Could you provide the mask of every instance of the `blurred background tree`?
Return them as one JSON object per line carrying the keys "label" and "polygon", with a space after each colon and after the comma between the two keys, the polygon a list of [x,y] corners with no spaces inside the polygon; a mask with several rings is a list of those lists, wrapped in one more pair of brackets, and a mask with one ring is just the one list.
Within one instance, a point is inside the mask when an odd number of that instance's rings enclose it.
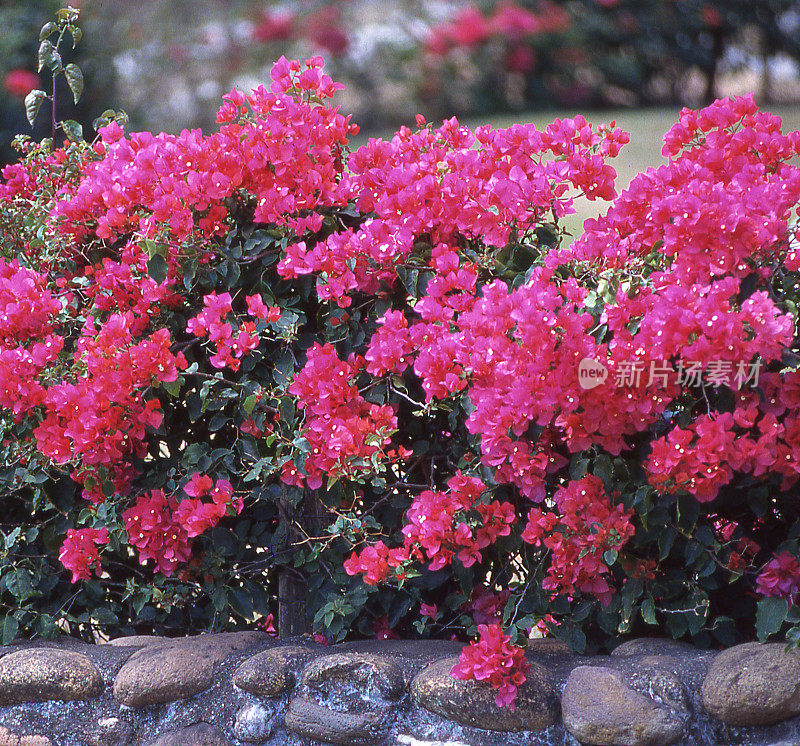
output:
{"label": "blurred background tree", "polygon": [[[187,126],[212,130],[219,97],[234,86],[246,89],[269,82],[268,69],[279,56],[302,58],[322,54],[332,76],[347,86],[337,100],[368,131],[411,122],[418,111],[433,119],[449,116],[587,108],[701,105],[720,95],[755,90],[763,104],[799,100],[800,0],[435,0],[398,0],[390,4],[374,0],[141,0],[134,5],[110,0],[72,0],[81,10],[81,21],[91,42],[80,46],[78,62],[86,75],[86,91],[79,110],[64,113],[86,126],[105,108],[124,108],[131,116],[132,128],[175,132]],[[15,132],[29,132],[22,105],[25,92],[36,85],[36,31],[60,4],[57,0],[1,1],[0,69],[6,94],[0,106],[0,154],[5,161],[12,157],[8,143]]]}
{"label": "blurred background tree", "polygon": [[[794,0],[605,0],[578,0],[570,4],[573,17],[579,20],[588,65],[587,78],[592,81],[592,96],[589,103],[639,106],[657,104],[705,105],[721,94],[718,81],[721,73],[759,72],[758,90],[763,103],[771,103],[775,94],[770,73],[782,60],[784,69],[791,59],[800,60],[800,3]],[[796,98],[796,86],[789,97]]]}

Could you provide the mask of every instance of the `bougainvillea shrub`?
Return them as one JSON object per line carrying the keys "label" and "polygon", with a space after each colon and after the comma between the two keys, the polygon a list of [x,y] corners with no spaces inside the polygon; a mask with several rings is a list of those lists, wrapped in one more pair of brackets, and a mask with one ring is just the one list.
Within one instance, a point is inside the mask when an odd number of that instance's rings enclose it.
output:
{"label": "bougainvillea shrub", "polygon": [[[267,88],[225,95],[214,134],[129,132],[108,120],[92,143],[78,140],[56,150],[25,142],[20,163],[5,168],[0,189],[0,386],[3,514],[0,595],[3,640],[64,630],[80,636],[254,627],[276,614],[282,577],[306,584],[309,631],[330,642],[350,636],[429,636],[470,640],[453,675],[486,681],[509,707],[526,669],[519,646],[532,633],[557,634],[579,650],[608,648],[620,634],[657,632],[711,646],[786,630],[796,640],[799,524],[795,518],[800,455],[800,378],[795,329],[798,257],[794,223],[800,192],[800,133],[781,134],[779,118],[759,111],[751,98],[722,100],[702,111],[684,111],[664,140],[668,164],[640,175],[617,197],[611,163],[628,134],[575,117],[539,130],[530,125],[469,130],[451,119],[436,127],[423,121],[350,152],[347,139],[358,129],[333,103],[337,88],[316,60],[280,61]],[[579,199],[614,200],[571,244],[558,224]]]}

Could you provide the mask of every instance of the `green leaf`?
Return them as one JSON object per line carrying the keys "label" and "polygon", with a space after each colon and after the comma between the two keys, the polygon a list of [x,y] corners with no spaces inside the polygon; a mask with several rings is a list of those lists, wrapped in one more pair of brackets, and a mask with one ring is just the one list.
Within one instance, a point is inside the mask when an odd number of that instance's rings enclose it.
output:
{"label": "green leaf", "polygon": [[57,30],[57,24],[53,22],[47,22],[42,28],[40,32],[39,39],[40,43],[45,40]]}
{"label": "green leaf", "polygon": [[21,534],[21,528],[17,525],[4,539],[4,546],[7,550],[12,548]]}
{"label": "green leaf", "polygon": [[232,589],[231,607],[241,616],[247,620],[253,619],[254,609],[253,601],[250,595],[246,590],[240,589]]}
{"label": "green leaf", "polygon": [[604,561],[609,567],[617,561],[618,553],[616,550],[610,549],[604,552],[603,557]]}
{"label": "green leaf", "polygon": [[83,130],[81,124],[74,120],[66,120],[61,123],[61,127],[71,142],[79,142],[83,141]]}
{"label": "green leaf", "polygon": [[155,254],[147,261],[147,268],[149,276],[159,284],[163,283],[167,277],[168,269],[168,265],[165,258],[159,254]]}
{"label": "green leaf", "polygon": [[45,39],[41,43],[38,50],[38,65],[37,72],[41,72],[45,66],[50,66],[55,54],[55,48],[51,42]]}
{"label": "green leaf", "polygon": [[784,599],[770,597],[762,599],[758,602],[756,615],[756,633],[759,640],[764,641],[774,634],[778,632],[786,619],[789,608],[788,600]]}
{"label": "green leaf", "polygon": [[100,624],[108,625],[117,624],[119,620],[118,616],[108,606],[101,606],[91,612],[91,618]]}
{"label": "green leaf", "polygon": [[36,119],[42,103],[47,96],[43,90],[35,89],[27,94],[24,101],[26,116],[30,125],[33,126],[34,120]]}
{"label": "green leaf", "polygon": [[12,615],[6,615],[2,623],[2,645],[9,645],[15,638],[19,629],[19,621]]}
{"label": "green leaf", "polygon": [[593,475],[599,477],[607,487],[613,483],[612,474],[613,467],[610,457],[605,454],[602,454],[595,459],[592,470]]}
{"label": "green leaf", "polygon": [[210,596],[215,609],[218,611],[222,611],[228,605],[228,596],[225,588],[217,586],[211,591]]}
{"label": "green leaf", "polygon": [[77,44],[82,38],[82,30],[78,27],[71,27],[70,32],[73,38],[73,42],[72,46],[73,50]]}
{"label": "green leaf", "polygon": [[645,623],[649,625],[656,625],[657,623],[655,613],[655,606],[652,598],[647,598],[642,602],[641,611],[642,618]]}
{"label": "green leaf", "polygon": [[4,577],[6,587],[11,594],[21,602],[27,600],[33,593],[32,576],[30,571],[24,568],[16,568]]}
{"label": "green leaf", "polygon": [[162,382],[161,386],[170,396],[175,397],[179,396],[182,384],[182,378],[176,378],[176,380],[169,382]]}
{"label": "green leaf", "polygon": [[221,429],[228,422],[228,418],[225,414],[221,413],[216,413],[211,419],[208,425],[208,430],[211,432],[215,432]]}
{"label": "green leaf", "polygon": [[65,76],[69,87],[73,95],[74,104],[77,103],[82,93],[84,86],[84,80],[82,72],[76,64],[70,63],[64,69]]}
{"label": "green leaf", "polygon": [[578,480],[584,477],[588,471],[589,461],[587,458],[582,458],[578,459],[574,459],[570,465],[570,479],[574,480]]}

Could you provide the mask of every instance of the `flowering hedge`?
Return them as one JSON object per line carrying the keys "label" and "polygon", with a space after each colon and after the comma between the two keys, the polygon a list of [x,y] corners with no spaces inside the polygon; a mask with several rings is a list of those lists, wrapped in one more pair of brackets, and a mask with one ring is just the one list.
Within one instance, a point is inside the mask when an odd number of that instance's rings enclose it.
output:
{"label": "flowering hedge", "polygon": [[[424,121],[349,153],[348,138],[358,128],[330,102],[337,89],[317,59],[276,63],[270,88],[225,95],[216,133],[132,134],[108,119],[93,143],[77,140],[55,151],[26,142],[20,163],[4,168],[0,192],[0,387],[3,515],[0,596],[2,640],[64,630],[83,636],[245,627],[270,621],[282,577],[304,581],[309,624],[328,641],[356,635],[479,638],[466,649],[453,675],[488,681],[507,706],[526,675],[518,644],[534,629],[561,636],[579,650],[607,648],[617,635],[657,630],[707,646],[784,631],[798,639],[796,483],[800,469],[800,381],[795,330],[798,258],[794,222],[800,191],[800,133],[781,134],[779,118],[759,111],[751,98],[723,100],[699,112],[685,110],[664,140],[668,164],[640,175],[617,197],[611,160],[628,140],[626,132],[576,119],[557,120],[542,132],[529,125],[471,131],[450,119],[437,128]],[[578,199],[615,200],[570,246],[558,223]]]}

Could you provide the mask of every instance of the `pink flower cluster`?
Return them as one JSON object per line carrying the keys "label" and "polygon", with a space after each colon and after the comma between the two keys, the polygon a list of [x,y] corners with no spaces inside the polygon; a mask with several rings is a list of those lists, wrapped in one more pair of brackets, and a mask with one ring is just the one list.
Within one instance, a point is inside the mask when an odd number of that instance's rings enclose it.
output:
{"label": "pink flower cluster", "polygon": [[160,284],[147,274],[147,255],[138,241],[130,240],[122,247],[118,259],[105,258],[96,264],[84,267],[83,275],[90,283],[82,289],[91,311],[104,318],[107,314],[131,312],[132,316],[131,334],[138,336],[144,333],[152,317],[157,317],[165,310],[179,305],[184,300],[174,289],[174,277],[172,273]]}
{"label": "pink flower cluster", "polygon": [[[227,367],[234,371],[238,370],[243,356],[258,347],[260,339],[254,321],[246,321],[241,324],[235,336],[232,324],[225,320],[232,308],[232,299],[230,293],[226,292],[219,294],[212,292],[204,297],[203,302],[204,308],[200,313],[188,321],[187,331],[197,337],[202,338],[208,337],[209,342],[213,345],[214,354],[209,357],[209,361],[213,367],[220,369]],[[280,316],[280,309],[265,306],[260,295],[247,297],[247,309],[255,318],[275,322]]]}
{"label": "pink flower cluster", "polygon": [[206,137],[198,130],[184,131],[177,135],[140,132],[127,137],[116,122],[101,128],[102,142],[95,147],[100,158],[87,165],[79,188],[56,204],[52,217],[62,221],[62,228],[80,238],[91,231],[100,238],[113,239],[134,229],[149,237],[164,232],[180,243],[196,231],[207,237],[227,233],[225,200],[247,192],[256,200],[255,218],[257,222],[302,225],[298,212],[338,203],[336,196],[342,166],[340,154],[355,126],[335,109],[310,102],[327,100],[340,86],[322,73],[322,58],[307,60],[305,65],[283,58],[273,66],[271,91],[260,87],[248,95],[234,89],[226,95],[218,116],[221,130]]}
{"label": "pink flower cluster", "polygon": [[767,597],[775,597],[787,599],[793,604],[800,589],[800,563],[796,557],[786,550],[775,555],[773,559],[768,562],[757,577],[756,586],[756,592]]}
{"label": "pink flower cluster", "polygon": [[89,528],[69,529],[59,552],[59,559],[63,566],[72,573],[72,582],[76,583],[81,579],[91,579],[93,569],[98,578],[102,572],[98,550],[98,546],[108,544],[110,540],[109,533],[106,528],[97,529]]}
{"label": "pink flower cluster", "polygon": [[488,683],[497,691],[495,702],[498,707],[507,707],[514,712],[517,688],[525,682],[530,666],[524,655],[524,650],[511,644],[510,637],[505,634],[499,624],[480,625],[478,627],[479,639],[466,646],[460,654],[459,661],[450,672],[454,678],[465,680],[472,679]]}
{"label": "pink flower cluster", "polygon": [[[178,565],[189,560],[191,556],[191,539],[216,526],[221,518],[227,515],[230,507],[238,514],[244,508],[241,499],[233,500],[233,486],[226,480],[220,479],[215,482],[208,476],[194,473],[184,488],[187,497],[180,501],[173,496],[167,496],[162,489],[153,490],[150,494],[138,496],[135,504],[123,512],[123,519],[130,543],[137,548],[141,565],[152,558],[158,571],[169,577],[173,574]],[[204,502],[202,497],[211,497],[211,502]]]}
{"label": "pink flower cluster", "polygon": [[481,497],[486,489],[485,484],[475,477],[467,477],[459,473],[447,481],[448,492],[424,491],[414,499],[407,513],[408,523],[403,529],[404,547],[417,555],[421,553],[431,570],[438,570],[457,559],[467,568],[482,560],[481,550],[491,545],[501,536],[508,536],[516,517],[514,507],[508,502],[482,501]]}
{"label": "pink flower cluster", "polygon": [[368,403],[362,396],[353,381],[364,366],[364,359],[355,356],[347,361],[340,360],[332,344],[316,345],[308,351],[306,363],[289,388],[289,392],[297,397],[299,405],[305,412],[307,418],[300,433],[309,446],[304,465],[304,474],[298,473],[293,462],[281,477],[290,485],[305,482],[313,489],[322,485],[323,475],[350,476],[369,471],[375,458],[395,459],[404,454],[405,450],[387,448],[397,427],[396,417],[392,406]]}
{"label": "pink flower cluster", "polygon": [[24,414],[43,403],[46,395],[46,388],[39,380],[42,373],[63,349],[63,339],[54,333],[63,302],[49,291],[44,275],[20,266],[17,260],[10,262],[0,258],[0,406],[10,411],[18,421]]}
{"label": "pink flower cluster", "polygon": [[[387,580],[392,569],[402,567],[409,559],[408,553],[404,547],[390,549],[383,541],[379,540],[375,544],[367,546],[360,553],[354,553],[344,562],[343,567],[348,575],[362,574],[364,582],[369,585],[376,585]],[[398,577],[403,577],[403,571],[397,573]]]}
{"label": "pink flower cluster", "polygon": [[[376,292],[381,282],[392,283],[396,277],[395,266],[403,262],[413,248],[415,236],[429,235],[434,245],[455,235],[481,236],[486,245],[505,246],[513,229],[522,235],[552,209],[558,217],[574,211],[571,187],[591,199],[614,197],[614,171],[604,160],[615,155],[630,136],[618,129],[594,130],[581,115],[574,119],[557,120],[542,133],[532,125],[515,125],[503,131],[482,127],[474,133],[451,118],[435,129],[419,118],[421,128],[415,132],[403,126],[391,141],[371,140],[351,155],[337,195],[340,203],[352,197],[361,213],[378,215],[358,228],[336,233],[310,248],[305,241],[290,246],[278,267],[285,277],[325,272],[318,290],[321,299],[334,300],[342,307],[350,305],[349,291]],[[444,275],[452,272],[445,261],[440,270]],[[455,273],[457,283],[466,281]]]}
{"label": "pink flower cluster", "polygon": [[645,464],[649,482],[666,494],[685,490],[704,503],[716,498],[720,489],[731,482],[735,473],[748,474],[759,477],[772,472],[782,475],[785,490],[795,484],[800,474],[800,372],[790,371],[782,374],[768,373],[762,376],[761,385],[762,397],[755,391],[740,391],[734,412],[699,416],[684,429],[676,428],[652,443],[652,451]]}
{"label": "pink flower cluster", "polygon": [[517,516],[513,507],[509,502],[485,501],[481,498],[486,489],[485,484],[475,477],[467,477],[459,473],[447,481],[448,492],[424,491],[414,499],[407,513],[408,523],[403,529],[404,538],[403,547],[390,549],[382,540],[354,554],[343,564],[348,575],[362,573],[367,584],[375,585],[388,579],[392,569],[399,568],[395,574],[402,579],[405,566],[413,559],[426,562],[431,570],[439,570],[457,559],[467,568],[482,560],[481,550],[491,545],[500,537],[509,535]]}
{"label": "pink flower cluster", "polygon": [[601,480],[594,476],[587,476],[558,489],[553,497],[557,511],[543,511],[537,508],[531,510],[522,537],[525,542],[546,547],[550,552],[550,564],[543,587],[556,594],[561,593],[573,596],[580,592],[596,596],[604,605],[610,602],[613,590],[610,580],[610,571],[602,556],[609,550],[619,551],[635,533],[631,521],[633,511],[612,503],[607,497]]}
{"label": "pink flower cluster", "polygon": [[171,337],[168,329],[162,328],[135,343],[131,328],[135,322],[132,312],[111,315],[99,330],[90,318],[85,322],[82,335],[77,341],[74,356],[84,373],[73,382],[67,380],[51,385],[43,396],[44,416],[34,431],[38,449],[55,462],[63,464],[78,460],[86,467],[105,466],[111,468],[135,454],[143,454],[146,427],[158,427],[163,420],[158,399],[144,400],[141,392],[155,382],[175,381],[179,370],[185,368],[186,362],[181,353],[173,354],[170,349]]}

